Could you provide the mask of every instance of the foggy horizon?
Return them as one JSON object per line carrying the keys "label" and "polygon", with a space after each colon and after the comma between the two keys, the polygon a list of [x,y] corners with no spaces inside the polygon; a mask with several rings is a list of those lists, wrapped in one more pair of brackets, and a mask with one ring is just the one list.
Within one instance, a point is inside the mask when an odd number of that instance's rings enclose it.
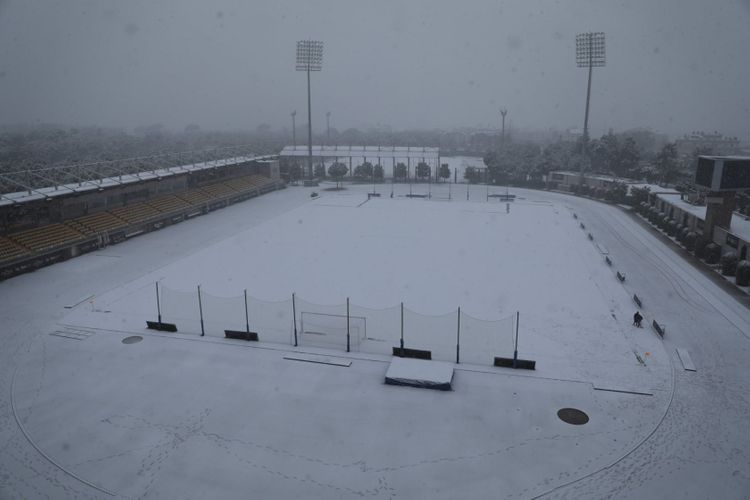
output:
{"label": "foggy horizon", "polygon": [[310,38],[324,41],[323,70],[312,74],[313,132],[325,131],[325,113],[331,111],[331,127],[341,131],[351,128],[389,127],[393,130],[479,128],[500,128],[500,107],[508,110],[507,122],[514,130],[582,129],[588,71],[575,65],[575,34],[588,31],[605,31],[607,66],[593,69],[590,121],[591,136],[643,127],[675,137],[697,129],[750,139],[750,96],[746,90],[750,69],[743,63],[744,49],[750,45],[750,2],[743,0],[714,5],[696,0],[659,2],[659,9],[643,1],[616,4],[585,1],[549,4],[539,1],[514,4],[483,1],[464,6],[448,2],[389,2],[373,5],[330,0],[314,5],[294,1],[244,3],[239,1],[203,2],[100,2],[77,0],[62,3],[0,1],[0,125],[53,124],[131,129],[159,123],[176,132],[193,123],[205,130],[252,130],[264,123],[276,131],[291,130],[291,111],[297,110],[297,129],[307,124],[306,75],[295,70],[295,41]]}

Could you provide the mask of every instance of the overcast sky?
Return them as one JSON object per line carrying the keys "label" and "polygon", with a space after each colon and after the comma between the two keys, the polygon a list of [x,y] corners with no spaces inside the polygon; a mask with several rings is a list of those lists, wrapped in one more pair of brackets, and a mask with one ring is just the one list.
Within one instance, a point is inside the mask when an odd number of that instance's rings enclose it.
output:
{"label": "overcast sky", "polygon": [[0,123],[50,123],[130,127],[159,123],[178,130],[193,122],[205,129],[253,129],[261,123],[291,128],[290,111],[298,109],[297,124],[306,123],[306,81],[304,73],[295,71],[295,40],[310,38],[324,41],[323,72],[312,74],[313,124],[319,130],[325,129],[325,112],[330,110],[332,125],[339,129],[387,124],[396,129],[499,126],[499,107],[506,107],[514,128],[583,127],[587,72],[575,65],[575,34],[587,31],[606,31],[607,66],[594,69],[590,122],[593,134],[642,126],[676,135],[699,129],[750,139],[750,0],[590,0],[517,0],[510,2],[482,0],[367,0],[126,0],[0,0]]}

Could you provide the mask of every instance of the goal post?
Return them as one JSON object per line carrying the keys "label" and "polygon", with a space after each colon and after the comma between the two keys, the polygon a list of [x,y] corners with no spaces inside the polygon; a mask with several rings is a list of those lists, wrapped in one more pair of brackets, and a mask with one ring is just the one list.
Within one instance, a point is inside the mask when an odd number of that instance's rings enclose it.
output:
{"label": "goal post", "polygon": [[348,343],[351,350],[358,351],[360,340],[366,338],[367,324],[366,318],[361,316],[349,316],[347,329],[347,315],[303,310],[300,313],[300,326],[301,344],[346,350],[348,333]]}

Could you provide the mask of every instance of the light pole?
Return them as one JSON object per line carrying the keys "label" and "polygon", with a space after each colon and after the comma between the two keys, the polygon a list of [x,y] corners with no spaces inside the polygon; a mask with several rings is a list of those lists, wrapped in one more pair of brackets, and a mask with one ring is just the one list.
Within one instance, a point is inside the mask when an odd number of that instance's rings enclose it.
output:
{"label": "light pole", "polygon": [[295,109],[291,114],[291,116],[293,124],[293,144],[295,150],[296,148],[296,123],[295,118],[297,113]]}
{"label": "light pole", "polygon": [[327,128],[327,144],[330,145],[330,119],[331,113],[329,110],[326,114]]}
{"label": "light pole", "polygon": [[504,144],[505,140],[505,118],[508,112],[507,109],[502,108],[501,110],[500,108],[500,113],[502,117],[502,131],[501,140]]}
{"label": "light pole", "polygon": [[576,35],[576,58],[577,66],[588,68],[588,79],[583,136],[583,143],[584,153],[587,153],[588,133],[588,124],[592,71],[593,67],[601,67],[605,66],[605,32],[589,32]]}
{"label": "light pole", "polygon": [[311,102],[310,79],[310,71],[322,71],[323,42],[310,40],[297,41],[296,58],[296,71],[307,71],[308,120],[308,178],[312,180],[313,174],[312,149],[311,116]]}

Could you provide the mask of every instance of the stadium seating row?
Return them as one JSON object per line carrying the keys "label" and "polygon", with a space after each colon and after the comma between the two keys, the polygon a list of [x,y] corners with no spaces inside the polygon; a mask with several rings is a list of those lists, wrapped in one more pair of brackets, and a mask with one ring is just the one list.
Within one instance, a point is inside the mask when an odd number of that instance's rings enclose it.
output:
{"label": "stadium seating row", "polygon": [[24,248],[8,238],[0,236],[0,260],[9,260],[27,253],[28,249]]}
{"label": "stadium seating row", "polygon": [[67,225],[58,223],[54,223],[40,227],[31,229],[11,235],[10,238],[16,243],[33,251],[38,252],[61,245],[72,243],[83,239],[84,235],[80,232]]}
{"label": "stadium seating row", "polygon": [[16,233],[0,238],[0,261],[8,260],[72,243],[100,234],[121,230],[167,214],[181,211],[194,206],[200,206],[212,201],[266,186],[275,182],[271,179],[258,175],[246,176],[191,189],[183,193],[165,195],[143,202],[83,216],[60,223],[50,224]]}

